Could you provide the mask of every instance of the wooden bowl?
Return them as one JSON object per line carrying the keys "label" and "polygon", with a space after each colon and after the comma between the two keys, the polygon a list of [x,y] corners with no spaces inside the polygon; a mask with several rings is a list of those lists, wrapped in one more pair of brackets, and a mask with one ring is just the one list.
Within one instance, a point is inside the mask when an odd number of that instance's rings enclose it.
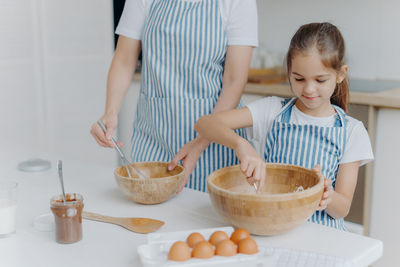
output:
{"label": "wooden bowl", "polygon": [[115,169],[114,174],[115,178],[120,190],[133,201],[143,204],[157,204],[165,201],[174,196],[182,183],[184,179],[184,169],[181,165],[176,166],[174,170],[168,172],[168,162],[142,162],[140,163],[132,163],[135,167],[145,174],[149,178],[145,179],[141,179],[135,174],[133,170],[131,172],[134,177],[129,178],[125,167],[121,166]]}
{"label": "wooden bowl", "polygon": [[[238,165],[220,169],[209,175],[207,179],[207,185],[211,201],[214,207],[217,211],[226,221],[234,226],[247,229],[250,233],[258,235],[275,235],[284,233],[304,223],[316,210],[322,197],[323,189],[323,178],[319,176],[311,170],[291,165],[277,164],[267,164],[266,170],[267,174],[265,185],[262,189],[263,194],[256,194],[254,188],[248,184]],[[296,190],[301,189],[301,185],[305,190],[296,192]]]}

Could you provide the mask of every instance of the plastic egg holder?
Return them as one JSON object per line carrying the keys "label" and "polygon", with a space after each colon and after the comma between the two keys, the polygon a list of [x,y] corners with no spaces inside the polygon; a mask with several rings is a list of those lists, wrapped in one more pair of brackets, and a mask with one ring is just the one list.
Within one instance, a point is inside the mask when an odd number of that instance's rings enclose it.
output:
{"label": "plastic egg holder", "polygon": [[[297,166],[280,164],[267,164],[267,174],[266,181],[263,188],[263,194],[255,194],[253,189],[247,182],[238,165],[221,169],[209,175],[207,179],[207,186],[212,204],[218,213],[223,217],[225,221],[236,227],[246,228],[250,233],[258,235],[275,235],[284,233],[304,223],[315,211],[318,206],[322,196],[323,190],[323,179],[311,170]],[[305,189],[299,192],[298,188]]]}
{"label": "plastic egg holder", "polygon": [[164,202],[174,196],[177,191],[182,184],[184,179],[184,169],[181,165],[176,166],[174,170],[168,172],[168,162],[143,162],[139,163],[131,163],[149,178],[145,179],[140,179],[133,173],[133,177],[129,178],[125,167],[121,166],[115,169],[114,174],[117,183],[120,190],[133,201],[142,204],[156,204]]}
{"label": "plastic egg holder", "polygon": [[211,234],[217,231],[223,231],[230,237],[234,229],[231,227],[222,227],[218,228],[196,229],[188,231],[169,232],[161,233],[152,233],[147,235],[147,244],[141,245],[138,248],[138,253],[141,261],[144,267],[185,266],[189,267],[198,266],[219,266],[240,267],[244,266],[249,267],[264,265],[261,266],[275,266],[276,260],[277,260],[276,255],[266,252],[265,248],[259,246],[259,252],[251,255],[243,254],[239,254],[229,257],[220,256],[216,255],[211,258],[205,259],[192,258],[186,261],[182,262],[168,261],[168,252],[173,243],[180,240],[185,241],[188,236],[193,232],[197,232],[203,235],[206,240],[210,239]]}

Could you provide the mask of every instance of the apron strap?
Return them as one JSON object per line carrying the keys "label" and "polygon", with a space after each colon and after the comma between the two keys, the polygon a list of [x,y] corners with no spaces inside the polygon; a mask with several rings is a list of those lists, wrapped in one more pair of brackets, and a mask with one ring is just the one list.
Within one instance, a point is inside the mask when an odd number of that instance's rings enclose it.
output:
{"label": "apron strap", "polygon": [[295,103],[297,98],[288,98],[282,101],[282,108],[281,110],[276,117],[277,119],[280,115],[281,117],[281,121],[285,123],[289,123],[291,112],[292,108]]}
{"label": "apron strap", "polygon": [[[280,115],[281,117],[281,121],[285,123],[289,123],[291,114],[292,108],[295,103],[297,99],[298,98],[287,98],[282,101],[282,108],[281,110],[276,117],[277,119]],[[346,125],[346,115],[344,111],[339,107],[335,105],[332,105],[337,113],[335,117],[336,119],[334,125],[334,127],[345,127]]]}
{"label": "apron strap", "polygon": [[339,107],[335,105],[332,105],[336,111],[337,112],[336,116],[336,120],[334,126],[337,127],[346,127],[347,120],[346,119],[346,115],[344,111]]}

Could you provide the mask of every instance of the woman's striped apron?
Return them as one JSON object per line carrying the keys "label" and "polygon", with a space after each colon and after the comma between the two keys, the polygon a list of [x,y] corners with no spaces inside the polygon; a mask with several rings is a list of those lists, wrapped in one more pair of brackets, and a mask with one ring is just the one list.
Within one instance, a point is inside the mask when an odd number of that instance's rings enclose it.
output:
{"label": "woman's striped apron", "polygon": [[[339,165],[345,149],[346,137],[346,115],[342,109],[334,105],[333,106],[337,112],[334,127],[321,127],[314,125],[300,125],[289,123],[293,105],[295,104],[296,98],[286,99],[282,104],[283,108],[274,120],[271,130],[267,135],[266,142],[265,158],[267,162],[290,164],[296,165],[311,169],[317,164],[321,165],[323,175],[332,181],[333,188],[335,188],[335,183]],[[331,217],[323,210],[321,211],[316,211],[309,220],[316,223],[333,227],[339,229],[345,230],[343,218],[336,220]]]}
{"label": "woman's striped apron", "polygon": [[[142,76],[141,87],[131,141],[132,141],[132,162],[151,161],[170,161],[184,144],[194,139],[197,135],[194,129],[194,124],[200,116],[211,113],[221,92],[227,42],[218,5],[219,1],[211,0],[192,1],[174,0],[163,1],[159,0],[154,0],[150,8],[145,24],[142,39]],[[212,143],[202,154],[186,186],[201,191],[206,191],[206,176],[215,170],[227,166],[238,164],[234,151],[223,146]],[[241,130],[239,135],[244,136],[245,131]]]}

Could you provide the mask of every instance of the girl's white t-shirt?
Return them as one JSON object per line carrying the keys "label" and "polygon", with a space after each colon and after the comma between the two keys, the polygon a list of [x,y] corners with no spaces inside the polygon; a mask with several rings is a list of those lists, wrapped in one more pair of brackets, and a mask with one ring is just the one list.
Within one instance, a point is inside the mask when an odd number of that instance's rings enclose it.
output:
{"label": "girl's white t-shirt", "polygon": [[[362,122],[347,115],[346,134],[347,132],[345,151],[339,164],[360,161],[360,166],[365,164],[374,159],[370,140],[367,131]],[[265,139],[272,126],[274,120],[282,108],[282,102],[285,98],[277,97],[267,97],[248,104],[247,107],[250,111],[252,116],[253,124],[252,128],[249,129],[249,137],[263,145],[265,145]],[[292,109],[292,113],[290,119],[290,123],[301,125],[309,124],[324,127],[333,127],[336,119],[334,115],[327,117],[313,117],[302,112],[294,105]]]}
{"label": "girl's white t-shirt", "polygon": [[[257,13],[256,0],[218,0],[222,19],[223,26],[227,34],[227,39],[228,45],[235,45],[258,46],[257,25]],[[149,11],[151,4],[154,0],[126,0],[123,12],[116,30],[116,34],[125,36],[137,40],[141,40],[144,23]],[[202,1],[200,0],[185,0],[188,1]]]}

